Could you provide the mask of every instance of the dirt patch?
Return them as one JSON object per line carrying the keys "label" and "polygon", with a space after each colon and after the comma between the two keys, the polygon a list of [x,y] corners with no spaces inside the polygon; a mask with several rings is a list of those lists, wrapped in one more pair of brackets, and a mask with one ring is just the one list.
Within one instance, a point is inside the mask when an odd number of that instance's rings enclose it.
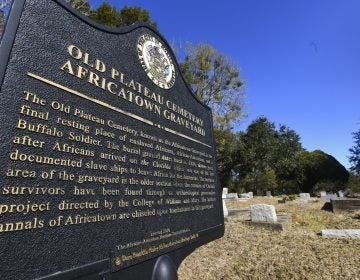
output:
{"label": "dirt patch", "polygon": [[240,279],[307,279],[311,280],[324,279],[360,279],[360,240],[338,239],[323,239],[319,234],[322,229],[360,229],[360,220],[356,214],[336,214],[320,210],[325,202],[303,202],[297,201],[284,204],[278,204],[278,198],[257,198],[242,202],[232,201],[226,204],[229,209],[247,208],[252,204],[264,203],[275,205],[277,213],[292,213],[292,224],[288,230],[281,233],[252,227],[243,223],[244,217],[242,216],[228,220],[225,225],[225,236],[198,249],[184,260],[178,271],[180,280],[223,279],[235,280]]}

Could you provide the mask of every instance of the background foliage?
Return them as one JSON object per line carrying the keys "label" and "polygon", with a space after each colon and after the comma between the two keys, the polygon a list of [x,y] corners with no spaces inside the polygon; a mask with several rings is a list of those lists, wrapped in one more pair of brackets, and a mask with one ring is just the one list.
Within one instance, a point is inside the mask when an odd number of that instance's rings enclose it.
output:
{"label": "background foliage", "polygon": [[[238,66],[234,64],[232,60],[208,44],[199,44],[195,46],[190,43],[186,48],[184,58],[179,60],[179,64],[184,77],[189,86],[198,99],[212,108],[214,120],[214,133],[217,149],[218,170],[222,187],[229,187],[230,191],[239,192],[251,191],[262,196],[268,189],[277,194],[288,194],[302,192],[308,192],[315,193],[322,190],[335,192],[341,189],[345,189],[349,178],[349,172],[332,156],[320,150],[307,151],[302,147],[300,135],[285,125],[276,125],[263,116],[258,118],[251,123],[245,131],[239,132],[234,132],[233,128],[245,118],[245,96],[244,83],[241,79]],[[157,29],[157,23],[151,20],[149,12],[139,7],[129,7],[125,6],[119,10],[105,2],[94,11],[87,0],[65,0],[75,8],[98,23],[113,27],[127,26],[139,22],[144,22]],[[353,133],[354,141],[354,146],[349,149],[350,154],[349,158],[352,173],[347,187],[350,193],[360,192],[360,130]],[[12,1],[4,0],[0,4],[0,37],[5,23],[6,12]]]}
{"label": "background foliage", "polygon": [[358,131],[353,133],[354,145],[354,146],[349,149],[350,155],[349,160],[351,164],[351,166],[350,170],[356,175],[360,176],[360,130]]}
{"label": "background foliage", "polygon": [[[345,188],[349,177],[348,171],[333,157],[320,150],[307,151],[302,147],[300,135],[285,125],[276,125],[265,117],[260,117],[253,121],[244,132],[234,132],[233,127],[240,123],[246,116],[245,111],[245,93],[238,66],[233,64],[231,60],[208,44],[199,44],[195,46],[189,43],[186,48],[183,60],[179,59],[181,70],[185,80],[197,98],[205,104],[212,108],[214,120],[214,133],[217,149],[218,170],[222,187],[229,187],[230,191],[239,192],[252,191],[259,195],[263,195],[268,189],[277,194],[286,194],[302,192],[316,192],[322,190],[334,192]],[[138,7],[125,7],[119,11],[114,7],[105,2],[93,11],[85,11],[91,18],[99,23],[114,27],[129,25],[138,22],[146,22],[157,28],[157,23],[152,21],[148,12]],[[360,132],[354,135],[357,144],[349,150],[352,154],[350,161],[354,163],[352,171],[359,172],[360,165],[355,164],[359,162],[360,152]],[[350,180],[355,187],[357,176]],[[87,2],[84,0],[71,0],[70,2],[78,1]]]}

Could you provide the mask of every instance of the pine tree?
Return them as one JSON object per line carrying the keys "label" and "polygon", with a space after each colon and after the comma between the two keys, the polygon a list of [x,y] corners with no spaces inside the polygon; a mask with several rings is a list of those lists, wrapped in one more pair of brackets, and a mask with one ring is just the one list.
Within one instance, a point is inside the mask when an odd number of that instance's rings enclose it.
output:
{"label": "pine tree", "polygon": [[359,131],[352,133],[355,144],[354,146],[349,149],[349,150],[351,154],[349,158],[349,161],[351,165],[350,170],[355,173],[355,174],[360,175],[360,129]]}

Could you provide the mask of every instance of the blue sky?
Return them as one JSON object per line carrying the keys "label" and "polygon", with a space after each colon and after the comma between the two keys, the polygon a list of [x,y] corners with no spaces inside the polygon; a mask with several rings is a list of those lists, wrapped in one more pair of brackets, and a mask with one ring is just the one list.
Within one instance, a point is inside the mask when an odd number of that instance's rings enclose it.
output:
{"label": "blue sky", "polygon": [[[282,0],[249,0],[211,1],[197,0],[167,1],[163,0],[149,1],[123,1],[107,1],[119,9],[124,5],[131,6],[137,5],[149,11],[152,19],[158,23],[158,29],[169,42],[176,41],[198,43],[208,43],[232,59],[240,67],[242,79],[246,82],[248,119],[237,130],[244,130],[250,122],[259,116],[264,115],[274,122],[285,124],[300,134],[304,148],[310,151],[320,149],[334,156],[348,168],[348,150],[353,144],[351,132],[360,130],[360,0],[304,0],[300,1]],[[91,0],[92,7],[96,8],[103,0]]]}

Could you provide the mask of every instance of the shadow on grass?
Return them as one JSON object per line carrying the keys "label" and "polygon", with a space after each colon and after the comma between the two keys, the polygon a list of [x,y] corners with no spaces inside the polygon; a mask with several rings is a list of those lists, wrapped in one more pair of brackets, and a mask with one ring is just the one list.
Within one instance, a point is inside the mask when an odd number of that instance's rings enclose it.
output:
{"label": "shadow on grass", "polygon": [[322,210],[332,212],[333,210],[331,202],[325,202],[325,203],[321,209]]}

